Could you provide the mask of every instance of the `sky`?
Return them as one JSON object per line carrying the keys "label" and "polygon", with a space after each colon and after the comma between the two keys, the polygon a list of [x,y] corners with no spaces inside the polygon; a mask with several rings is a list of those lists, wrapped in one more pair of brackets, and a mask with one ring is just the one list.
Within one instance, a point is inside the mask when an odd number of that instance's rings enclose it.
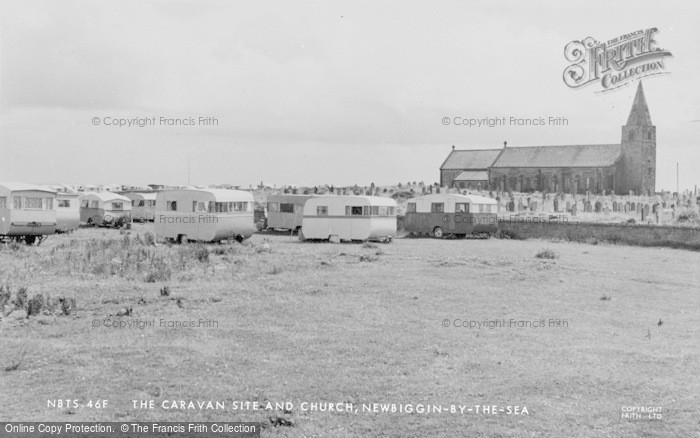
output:
{"label": "sky", "polygon": [[[563,49],[569,42],[589,37],[604,41],[641,29],[656,27],[655,42],[674,56],[665,58],[667,74],[645,78],[643,84],[652,119],[657,128],[657,190],[675,190],[677,162],[681,189],[700,185],[700,1],[477,2],[457,1],[247,1],[29,1],[0,2],[0,181],[79,184],[190,184],[359,185],[439,181],[439,168],[453,146],[459,149],[473,149],[543,145],[619,143],[638,82],[606,93],[596,84],[572,90],[561,79],[568,64]],[[567,126],[457,126],[454,118],[545,118],[566,117]],[[120,119],[133,121],[133,126],[114,126]],[[138,127],[138,119],[154,123]],[[172,125],[175,118],[189,124]]]}

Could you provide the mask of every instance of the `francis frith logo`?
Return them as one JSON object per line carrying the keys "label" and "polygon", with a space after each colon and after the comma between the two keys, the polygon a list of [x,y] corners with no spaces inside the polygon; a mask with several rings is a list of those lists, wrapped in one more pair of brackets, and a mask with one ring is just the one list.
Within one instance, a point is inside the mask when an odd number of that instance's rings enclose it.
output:
{"label": "francis frith logo", "polygon": [[665,57],[671,57],[672,53],[657,46],[657,42],[654,38],[657,28],[639,29],[603,42],[598,41],[591,37],[587,37],[580,41],[572,41],[565,46],[565,57],[571,64],[564,70],[563,79],[566,85],[572,88],[579,88],[599,81],[603,92],[614,90],[628,84],[633,81],[652,75],[669,74],[666,70]]}

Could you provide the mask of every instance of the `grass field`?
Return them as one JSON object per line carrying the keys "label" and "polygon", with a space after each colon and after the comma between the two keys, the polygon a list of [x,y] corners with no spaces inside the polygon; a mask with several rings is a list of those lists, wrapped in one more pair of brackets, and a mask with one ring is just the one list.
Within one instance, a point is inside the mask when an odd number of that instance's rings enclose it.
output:
{"label": "grass field", "polygon": [[[145,236],[151,225],[135,225],[128,235],[115,230],[81,229],[71,235],[50,237],[42,246],[0,249],[0,284],[10,285],[13,302],[20,287],[27,287],[28,298],[42,293],[45,305],[35,316],[7,302],[0,325],[0,417],[8,421],[260,421],[266,426],[262,436],[319,437],[352,436],[579,436],[602,437],[639,436],[698,436],[698,291],[700,254],[682,250],[537,241],[398,239],[389,244],[300,243],[294,236],[257,234],[243,244],[151,246]],[[442,412],[365,412],[372,403],[420,406],[442,405]],[[622,419],[623,408],[660,406],[661,419]],[[231,408],[235,402],[292,403],[291,412]],[[225,410],[169,409],[174,401],[219,401]],[[311,412],[311,403],[352,404],[358,412]],[[473,321],[505,321],[505,326],[482,328],[455,327]],[[82,407],[48,407],[49,399],[79,399]],[[160,321],[201,321],[202,327],[160,327]],[[476,406],[496,405],[498,414],[466,412]],[[155,409],[134,409],[132,400],[154,400]],[[89,400],[108,400],[102,409],[84,407]],[[546,327],[519,327],[521,321],[542,321]],[[77,305],[62,312],[57,297]],[[465,407],[465,414],[449,412],[452,405]],[[132,328],[104,327],[121,323]],[[47,301],[58,307],[47,312]]]}

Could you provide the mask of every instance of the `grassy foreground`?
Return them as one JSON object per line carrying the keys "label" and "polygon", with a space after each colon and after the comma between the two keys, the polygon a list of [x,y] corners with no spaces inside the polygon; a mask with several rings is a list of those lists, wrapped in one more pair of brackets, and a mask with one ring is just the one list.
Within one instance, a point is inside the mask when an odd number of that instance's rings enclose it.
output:
{"label": "grassy foreground", "polygon": [[[115,230],[81,229],[72,235],[52,237],[40,246],[0,249],[0,284],[11,286],[11,294],[0,319],[0,417],[9,421],[261,421],[267,426],[262,436],[592,436],[692,436],[698,429],[698,294],[700,254],[681,250],[536,241],[399,239],[390,244],[300,243],[290,236],[257,234],[244,244],[152,246],[146,234],[150,225],[135,225],[128,235]],[[370,412],[372,404],[442,406],[442,412]],[[661,419],[622,419],[623,407],[660,407]],[[42,306],[27,318],[26,306],[15,310],[19,288],[26,288],[28,300],[41,293]],[[358,412],[323,412],[311,409],[311,403],[352,404]],[[181,401],[222,403],[225,409],[181,409]],[[79,398],[81,407],[48,407],[48,401]],[[495,321],[507,326],[464,328],[465,323]],[[133,400],[154,401],[154,409],[134,409]],[[266,402],[291,404],[292,410],[264,409]],[[497,413],[476,413],[476,406],[497,405]],[[84,407],[89,400],[108,400],[101,409]],[[199,327],[171,327],[179,321],[196,321]],[[75,308],[62,304],[75,299]]]}

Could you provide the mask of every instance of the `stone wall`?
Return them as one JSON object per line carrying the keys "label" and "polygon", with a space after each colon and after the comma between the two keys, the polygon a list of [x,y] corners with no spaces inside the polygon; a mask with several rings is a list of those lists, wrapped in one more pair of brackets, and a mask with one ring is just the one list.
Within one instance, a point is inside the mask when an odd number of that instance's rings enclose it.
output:
{"label": "stone wall", "polygon": [[579,242],[594,243],[603,242],[645,246],[658,246],[687,249],[700,251],[700,228],[645,225],[634,225],[570,222],[527,221],[524,217],[522,221],[514,220],[499,220],[499,231],[502,236],[518,239],[540,238],[547,239],[559,239]]}

